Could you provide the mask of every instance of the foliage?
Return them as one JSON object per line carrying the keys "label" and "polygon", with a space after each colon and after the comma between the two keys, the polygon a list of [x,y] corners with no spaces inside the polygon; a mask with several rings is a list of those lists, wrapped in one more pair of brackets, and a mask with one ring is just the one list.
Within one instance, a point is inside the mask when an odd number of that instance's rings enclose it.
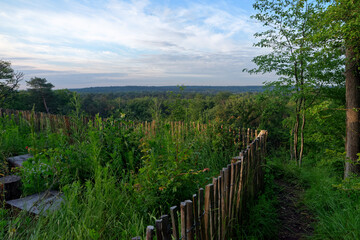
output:
{"label": "foliage", "polygon": [[[313,106],[308,109],[308,113],[309,125],[308,124],[306,143],[309,147],[313,146],[314,148],[318,148],[318,151],[324,151],[324,148],[335,150],[340,149],[343,147],[345,139],[345,126],[337,124],[340,122],[345,122],[345,110],[343,105],[339,105],[335,102],[330,100],[324,100]],[[320,129],[319,126],[323,126]]]}
{"label": "foliage", "polygon": [[359,10],[360,6],[358,1],[348,0],[317,0],[321,3],[326,3],[325,7],[320,10],[322,10],[316,17],[317,24],[319,27],[317,32],[313,37],[314,40],[319,42],[326,46],[326,44],[328,49],[340,48],[338,46],[343,46],[345,41],[347,46],[351,46],[355,47],[355,51],[358,57],[360,56],[359,40],[360,32],[360,15]]}
{"label": "foliage", "polygon": [[[47,121],[43,121],[45,129],[40,132],[36,125],[36,115],[33,111],[29,122],[16,117],[5,116],[0,118],[4,133],[0,142],[9,147],[2,149],[2,155],[8,151],[14,151],[12,147],[17,147],[24,152],[29,151],[34,157],[26,162],[21,170],[24,195],[30,194],[49,189],[56,189],[64,192],[68,199],[62,210],[54,215],[33,219],[33,225],[23,221],[24,217],[11,216],[12,213],[7,213],[4,237],[11,239],[35,239],[62,234],[64,239],[79,238],[128,238],[135,235],[142,235],[145,224],[150,222],[149,213],[158,215],[167,210],[169,206],[187,198],[201,186],[211,181],[211,177],[219,171],[238,150],[239,146],[234,144],[234,136],[221,122],[205,125],[190,123],[168,123],[161,121],[148,127],[124,119],[124,115],[120,114],[121,118],[112,118],[103,119],[97,115],[85,124],[78,95],[74,94],[72,101],[73,112],[69,117],[68,123],[54,128]],[[13,146],[12,140],[23,139]],[[69,231],[63,232],[68,226],[72,226]],[[60,218],[62,222],[61,226],[57,223]]]}
{"label": "foliage", "polygon": [[[305,202],[309,207],[316,214],[318,222],[315,228],[314,239],[334,238],[339,239],[356,239],[360,237],[359,226],[359,221],[357,221],[357,216],[359,213],[359,208],[360,204],[359,199],[359,190],[355,187],[358,185],[359,179],[353,180],[346,180],[342,183],[340,176],[332,176],[328,169],[322,167],[322,169],[317,168],[309,170],[307,173],[303,173],[303,178],[311,185],[305,196]],[[349,192],[349,188],[354,190],[350,191]]]}
{"label": "foliage", "polygon": [[43,191],[52,187],[51,185],[54,181],[55,169],[55,165],[51,164],[48,158],[47,153],[39,153],[34,156],[34,158],[30,158],[23,164],[23,168],[20,168],[21,173],[22,181],[23,192],[25,195],[38,193]]}
{"label": "foliage", "polygon": [[[6,227],[12,231],[6,231],[5,239],[105,239],[128,239],[133,236],[141,234],[145,227],[143,218],[147,219],[148,217],[141,217],[136,212],[136,205],[131,204],[131,195],[128,195],[124,187],[124,183],[118,181],[112,176],[109,167],[102,167],[98,166],[93,177],[82,184],[76,181],[62,188],[66,204],[62,205],[60,210],[45,216],[36,217],[26,216],[26,218],[20,216],[12,218],[8,223]],[[31,221],[25,221],[30,218]]]}
{"label": "foliage", "polygon": [[276,197],[275,192],[274,173],[272,168],[273,162],[268,162],[265,167],[265,188],[264,192],[260,195],[257,201],[254,205],[249,204],[249,211],[241,226],[238,227],[239,231],[237,235],[237,239],[278,239],[279,222],[277,210],[278,206],[278,201]]}
{"label": "foliage", "polygon": [[[293,90],[301,88],[298,94],[303,95],[315,89],[308,89],[309,86],[315,87],[319,87],[325,84],[337,84],[343,82],[344,78],[340,76],[343,72],[342,59],[340,55],[344,52],[340,49],[329,52],[325,56],[321,51],[322,49],[309,39],[318,29],[314,27],[313,17],[322,6],[309,1],[277,1],[259,0],[254,5],[254,9],[260,12],[251,17],[261,22],[267,30],[255,34],[255,37],[260,38],[259,42],[254,44],[256,47],[269,48],[273,51],[268,54],[257,56],[253,60],[259,67],[250,70],[244,69],[252,73],[257,73],[274,72],[280,76],[278,82],[281,86],[288,86],[287,92],[293,92]],[[299,98],[296,94],[294,97]]]}
{"label": "foliage", "polygon": [[[168,212],[168,207],[190,197],[199,187],[211,182],[211,178],[244,146],[235,139],[234,131],[240,127],[263,126],[270,131],[270,147],[277,146],[288,148],[287,142],[289,130],[284,119],[288,118],[293,102],[287,95],[281,96],[276,90],[257,94],[235,95],[223,93],[211,97],[197,96],[196,100],[178,98],[189,103],[188,118],[196,118],[206,112],[208,118],[212,119],[206,125],[199,122],[167,122],[168,115],[163,110],[168,100],[162,100],[159,106],[161,110],[160,121],[141,124],[126,120],[127,116],[119,111],[116,116],[104,119],[98,115],[92,118],[85,124],[80,95],[74,95],[71,101],[73,112],[69,117],[69,125],[53,129],[47,123],[44,131],[38,132],[34,122],[19,121],[14,117],[1,117],[0,122],[6,135],[1,139],[6,155],[11,153],[12,138],[19,140],[16,150],[25,153],[27,145],[35,158],[24,167],[23,176],[25,192],[29,194],[47,188],[58,189],[65,193],[67,201],[61,210],[45,217],[33,218],[24,215],[12,216],[10,212],[4,213],[3,223],[6,229],[2,232],[5,239],[30,239],[53,238],[74,239],[78,238],[93,239],[126,239],[137,235],[143,236],[146,225],[154,222],[154,217]],[[282,162],[276,165],[272,164],[268,165],[268,191],[250,211],[248,228],[243,227],[239,235],[245,238],[276,238],[276,201],[273,195],[272,174],[282,175],[294,182],[298,182],[308,189],[313,185],[304,172],[313,167],[317,169],[331,169],[332,177],[339,176],[342,167],[343,137],[343,126],[339,127],[337,123],[343,121],[342,99],[333,100],[327,95],[322,95],[307,112],[309,123],[306,133],[308,148],[304,169],[297,168],[292,162],[288,165],[288,154],[284,149],[281,156],[277,156]],[[341,188],[356,190],[356,184],[351,185],[343,183],[338,178],[330,184],[332,191],[346,192]],[[309,205],[312,200],[309,194]]]}
{"label": "foliage", "polygon": [[333,52],[337,49],[341,49],[345,50],[345,69],[344,73],[346,80],[346,107],[347,111],[346,122],[346,157],[352,161],[345,162],[344,174],[346,178],[353,173],[360,173],[360,168],[356,163],[357,159],[357,155],[360,151],[360,142],[358,137],[360,117],[358,112],[360,95],[360,38],[360,27],[359,9],[360,5],[359,1],[347,0],[319,0],[320,3],[326,3],[324,8],[315,16],[316,24],[318,31],[312,38],[314,42],[319,43],[324,46],[325,52]]}
{"label": "foliage", "polygon": [[[292,155],[299,165],[301,165],[304,148],[304,137],[306,122],[306,111],[316,101],[324,86],[343,84],[344,78],[342,75],[343,71],[343,64],[342,49],[334,49],[326,54],[324,54],[322,47],[315,42],[310,40],[316,29],[313,18],[322,6],[311,1],[301,0],[297,1],[281,0],[274,1],[264,0],[259,0],[252,6],[259,12],[252,17],[262,23],[265,28],[263,32],[256,33],[254,36],[261,39],[253,46],[272,49],[270,53],[255,57],[253,61],[257,66],[257,68],[244,70],[252,74],[257,73],[275,72],[279,76],[278,80],[268,83],[268,85],[273,87],[284,95],[289,95],[294,103],[293,109],[294,115],[289,119],[292,123],[293,151]],[[300,137],[300,145],[298,142]]]}
{"label": "foliage", "polygon": [[22,119],[17,122],[14,116],[7,116],[0,118],[0,131],[1,135],[0,142],[0,153],[1,161],[5,161],[5,158],[13,155],[22,154],[27,152],[26,148],[31,142],[31,136],[29,135],[30,131],[29,127],[29,123]]}
{"label": "foliage", "polygon": [[[29,92],[33,99],[36,104],[36,107],[37,111],[43,111],[45,110],[48,114],[49,112],[49,108],[48,103],[52,96],[52,92],[51,90],[54,86],[53,84],[46,82],[48,81],[44,78],[43,78],[36,77],[32,78],[28,81],[26,81],[27,85],[30,87]],[[39,106],[43,106],[43,108],[41,107]]]}
{"label": "foliage", "polygon": [[210,177],[216,174],[218,169],[227,164],[229,158],[235,154],[235,146],[232,141],[226,143],[222,141],[226,134],[213,127],[209,127],[203,131],[192,128],[183,133],[179,132],[171,133],[169,124],[164,124],[159,126],[155,137],[148,139],[146,137],[142,139],[141,150],[143,154],[141,167],[138,174],[135,178],[135,183],[134,188],[137,189],[141,202],[146,202],[150,209],[160,206],[164,206],[168,207],[181,201],[184,196],[189,196],[206,183],[211,181]]}
{"label": "foliage", "polygon": [[[301,200],[313,215],[314,221],[313,225],[314,231],[309,239],[358,239],[360,235],[358,217],[360,204],[359,197],[360,191],[359,187],[360,179],[356,176],[342,180],[343,166],[343,155],[338,155],[331,153],[316,152],[312,149],[311,159],[307,159],[302,168],[297,168],[293,161],[289,163],[287,154],[283,151],[278,151],[270,158],[268,163],[272,171],[273,176],[300,186],[305,190]],[[340,166],[333,163],[340,163]]]}
{"label": "foliage", "polygon": [[0,60],[0,107],[3,107],[6,102],[8,102],[17,89],[18,89],[20,81],[23,79],[24,74],[21,72],[16,72],[12,69],[11,64],[11,63],[6,61]]}

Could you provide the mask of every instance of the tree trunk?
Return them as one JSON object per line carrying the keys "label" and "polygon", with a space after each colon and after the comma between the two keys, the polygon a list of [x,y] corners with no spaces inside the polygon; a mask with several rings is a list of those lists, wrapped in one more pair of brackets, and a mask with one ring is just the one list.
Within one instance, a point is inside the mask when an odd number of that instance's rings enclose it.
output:
{"label": "tree trunk", "polygon": [[42,96],[43,101],[46,112],[49,114],[49,110],[47,106],[46,101],[44,96]]}
{"label": "tree trunk", "polygon": [[294,127],[294,140],[293,151],[294,159],[297,163],[298,159],[297,153],[298,145],[298,138],[299,122],[299,114],[297,111],[296,116],[296,121]]}
{"label": "tree trunk", "polygon": [[360,107],[360,83],[359,58],[357,58],[353,47],[346,47],[346,68],[345,72],[346,82],[346,144],[346,160],[345,164],[344,177],[347,178],[351,173],[360,174],[360,165],[356,164],[358,157],[357,155],[360,151],[360,126],[359,121],[360,113],[359,115]]}
{"label": "tree trunk", "polygon": [[293,144],[291,143],[293,143],[292,139],[293,139],[294,132],[294,128],[293,127],[291,131],[290,142],[290,157],[292,161],[294,158]]}
{"label": "tree trunk", "polygon": [[302,120],[301,133],[301,143],[299,157],[299,167],[300,167],[302,163],[302,159],[304,148],[304,132],[306,119],[305,116],[305,101],[304,99],[304,104],[302,116]]}

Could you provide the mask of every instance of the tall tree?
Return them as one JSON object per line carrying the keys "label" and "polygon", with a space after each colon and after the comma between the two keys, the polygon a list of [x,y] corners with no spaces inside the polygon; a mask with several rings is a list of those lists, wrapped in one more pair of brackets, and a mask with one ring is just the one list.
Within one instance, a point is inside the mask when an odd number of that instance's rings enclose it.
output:
{"label": "tall tree", "polygon": [[325,3],[326,8],[318,15],[318,22],[321,27],[319,32],[314,38],[315,40],[329,46],[328,48],[345,48],[345,70],[344,74],[346,79],[346,152],[346,157],[350,160],[345,162],[344,176],[347,177],[352,173],[360,174],[360,166],[358,163],[360,148],[360,67],[360,1],[356,0],[317,0],[321,3]]}
{"label": "tall tree", "polygon": [[254,46],[271,49],[270,53],[255,57],[253,61],[258,67],[251,70],[243,69],[251,73],[258,73],[275,72],[280,78],[276,81],[267,83],[284,94],[290,95],[295,104],[294,111],[294,123],[292,129],[292,157],[301,165],[302,158],[304,150],[304,131],[306,123],[306,111],[313,103],[322,89],[324,85],[334,84],[338,83],[339,76],[341,73],[341,50],[329,52],[326,56],[321,54],[321,48],[308,38],[314,34],[313,20],[312,16],[315,15],[320,5],[306,0],[258,0],[253,6],[258,12],[253,18],[261,22],[266,30],[255,34],[255,37],[260,38],[259,42],[254,44]]}
{"label": "tall tree", "polygon": [[0,60],[0,107],[4,106],[5,102],[9,100],[10,96],[18,89],[20,81],[23,79],[24,74],[21,72],[16,72],[12,69],[11,64],[11,63],[6,61]]}
{"label": "tall tree", "polygon": [[30,81],[26,81],[28,86],[31,88],[27,90],[34,96],[35,101],[39,102],[39,100],[41,101],[43,105],[46,112],[48,113],[50,112],[48,107],[47,100],[51,98],[52,92],[52,88],[55,86],[52,84],[47,82],[46,78],[43,78],[35,77],[30,79]]}

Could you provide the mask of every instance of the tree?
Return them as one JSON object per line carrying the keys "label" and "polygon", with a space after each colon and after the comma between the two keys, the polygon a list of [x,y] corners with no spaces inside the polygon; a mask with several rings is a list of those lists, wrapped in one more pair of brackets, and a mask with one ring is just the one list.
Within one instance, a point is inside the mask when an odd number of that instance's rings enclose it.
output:
{"label": "tree", "polygon": [[346,156],[350,161],[345,162],[344,176],[347,177],[352,173],[360,174],[360,166],[358,163],[358,155],[360,151],[360,116],[359,112],[360,108],[360,1],[356,0],[319,0],[320,3],[325,3],[327,7],[318,15],[318,22],[321,27],[319,32],[313,39],[328,46],[329,49],[339,48],[340,47],[345,48],[345,73],[344,71],[346,86],[346,145],[345,143]]}
{"label": "tree", "polygon": [[44,108],[47,113],[49,113],[49,109],[48,107],[47,100],[48,98],[49,100],[52,95],[52,88],[55,86],[52,84],[47,82],[46,78],[43,78],[35,77],[30,79],[30,81],[26,81],[27,85],[31,88],[28,90],[34,98],[35,101],[39,103],[41,101],[43,104]]}
{"label": "tree", "polygon": [[55,104],[53,113],[65,115],[69,114],[71,111],[71,107],[70,103],[73,96],[72,92],[67,89],[62,89],[58,90],[54,90],[53,92],[54,94]]}
{"label": "tree", "polygon": [[313,17],[317,12],[321,5],[305,0],[299,0],[295,1],[285,0],[259,0],[252,6],[259,12],[252,17],[260,22],[267,30],[255,34],[255,37],[260,38],[259,42],[254,44],[254,46],[272,49],[270,53],[255,57],[253,61],[258,67],[251,70],[243,69],[251,74],[258,73],[274,72],[280,77],[277,81],[266,83],[272,86],[282,94],[291,96],[295,104],[294,109],[294,123],[291,131],[293,140],[292,152],[291,156],[301,165],[302,158],[304,150],[304,131],[306,123],[306,111],[314,102],[324,87],[333,84],[339,84],[341,78],[342,67],[341,49],[323,54],[321,47],[309,39],[315,32]]}
{"label": "tree", "polygon": [[20,81],[23,79],[24,74],[21,72],[16,72],[12,69],[11,64],[11,63],[6,61],[0,60],[0,106],[4,106],[5,102],[9,100],[10,96],[15,93],[19,86]]}

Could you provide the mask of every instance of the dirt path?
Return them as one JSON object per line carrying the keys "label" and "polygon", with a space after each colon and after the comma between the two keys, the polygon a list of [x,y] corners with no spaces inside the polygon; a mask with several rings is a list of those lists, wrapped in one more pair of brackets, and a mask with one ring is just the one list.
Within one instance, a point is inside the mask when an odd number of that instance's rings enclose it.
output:
{"label": "dirt path", "polygon": [[274,180],[279,189],[277,198],[279,203],[278,210],[278,214],[280,222],[279,231],[279,235],[278,239],[285,240],[291,240],[306,239],[307,237],[312,235],[313,229],[310,225],[313,221],[312,217],[310,213],[303,204],[299,201],[303,190],[297,186],[293,184],[286,182],[283,180]]}

